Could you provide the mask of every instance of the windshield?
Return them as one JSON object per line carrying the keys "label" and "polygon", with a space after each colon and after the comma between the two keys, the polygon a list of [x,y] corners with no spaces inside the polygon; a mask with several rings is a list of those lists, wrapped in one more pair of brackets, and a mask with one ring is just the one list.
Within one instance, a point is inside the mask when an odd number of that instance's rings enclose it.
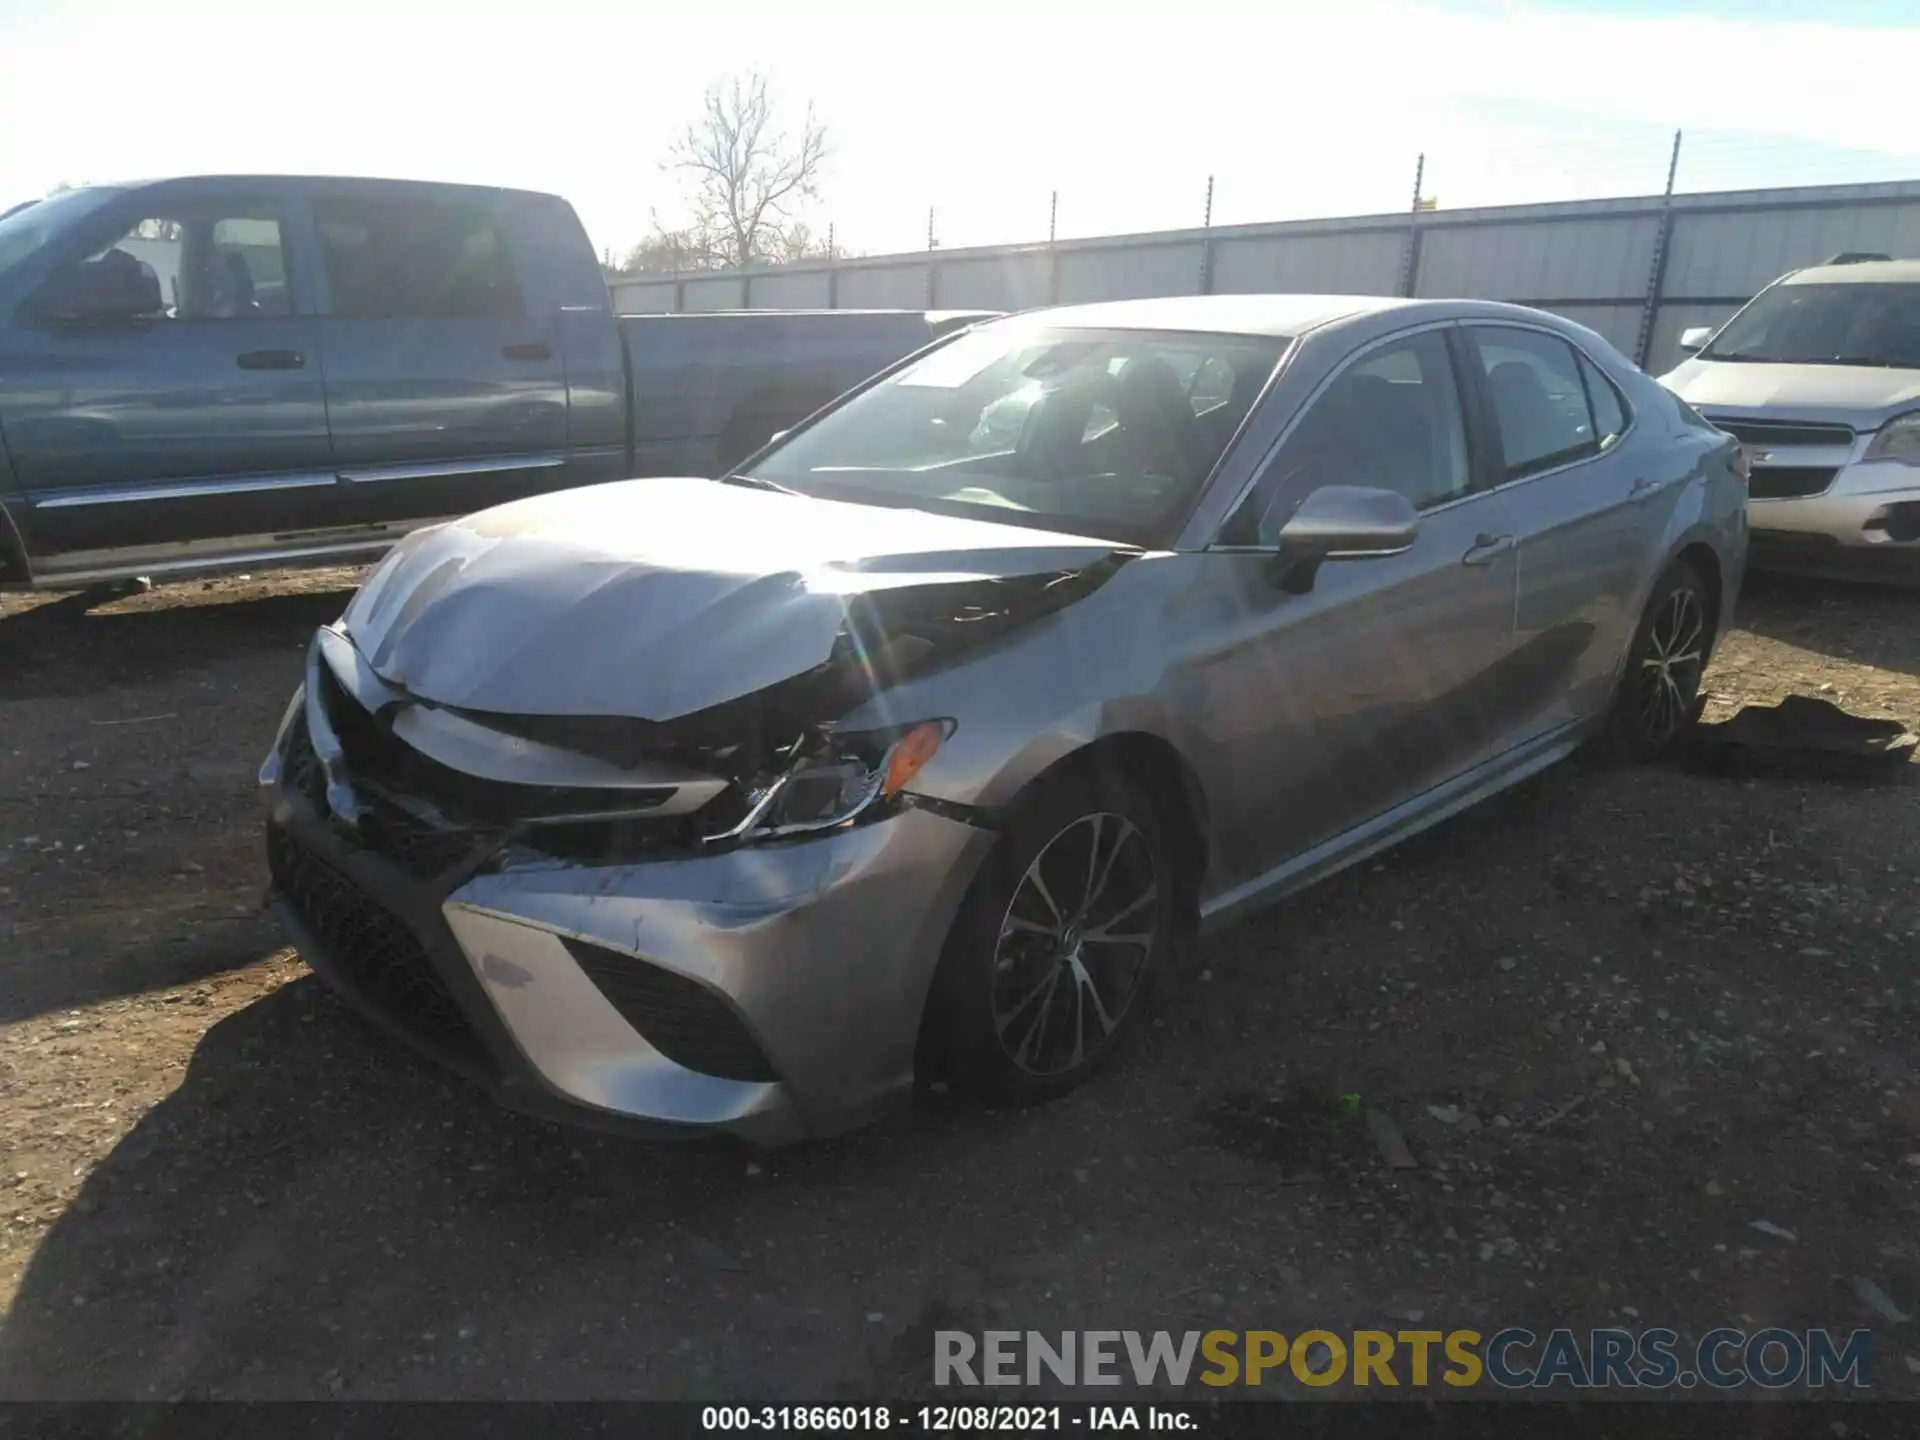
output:
{"label": "windshield", "polygon": [[822,498],[922,509],[1144,545],[1165,543],[1166,532],[1186,511],[1289,342],[1285,337],[1052,328],[1017,322],[988,325],[941,347],[850,401],[751,465],[751,478]]}
{"label": "windshield", "polygon": [[48,199],[12,210],[0,222],[0,276],[30,256],[82,218],[119,192],[106,186],[67,191]]}
{"label": "windshield", "polygon": [[1920,369],[1920,284],[1886,283],[1819,283],[1777,286],[1763,294],[1726,326],[1702,355],[1712,360],[1813,364],[1844,364]]}

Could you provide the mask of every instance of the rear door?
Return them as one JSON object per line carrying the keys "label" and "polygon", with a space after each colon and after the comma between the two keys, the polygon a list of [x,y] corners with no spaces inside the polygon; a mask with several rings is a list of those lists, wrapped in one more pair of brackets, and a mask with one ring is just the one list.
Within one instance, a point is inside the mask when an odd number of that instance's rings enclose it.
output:
{"label": "rear door", "polygon": [[1509,498],[1519,537],[1518,598],[1515,615],[1515,655],[1509,670],[1521,724],[1504,739],[1515,746],[1597,712],[1607,703],[1618,663],[1631,638],[1650,555],[1656,552],[1684,476],[1684,463],[1654,434],[1636,432],[1626,399],[1598,365],[1564,337],[1546,328],[1478,324],[1467,327],[1474,375],[1498,457],[1502,493]]}
{"label": "rear door", "polygon": [[539,272],[514,253],[504,212],[506,197],[492,192],[427,186],[356,186],[315,182],[308,193],[328,302],[321,330],[333,456],[355,519],[369,521],[419,520],[460,515],[562,483],[567,449],[567,390],[555,309]]}
{"label": "rear door", "polygon": [[251,537],[270,549],[275,534],[337,524],[340,515],[330,457],[313,300],[297,282],[285,190],[272,182],[191,182],[141,189],[101,212],[76,236],[41,292],[45,304],[85,266],[144,267],[152,304],[142,313],[84,322],[61,321],[30,299],[8,334],[0,375],[0,406],[36,552],[71,566],[93,552],[151,550],[158,561],[191,540],[229,552]]}

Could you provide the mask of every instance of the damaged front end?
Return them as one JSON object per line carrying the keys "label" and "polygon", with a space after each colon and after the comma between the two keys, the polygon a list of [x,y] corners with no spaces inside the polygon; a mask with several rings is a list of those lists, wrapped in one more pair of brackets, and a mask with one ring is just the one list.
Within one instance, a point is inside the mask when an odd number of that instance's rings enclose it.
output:
{"label": "damaged front end", "polygon": [[953,716],[915,715],[855,732],[839,720],[907,678],[943,668],[1091,593],[1132,556],[1120,551],[1087,566],[1036,574],[889,588],[846,598],[843,623],[826,661],[759,691],[664,721],[623,716],[497,713],[426,700],[380,676],[343,625],[322,629],[310,649],[303,693],[291,708],[261,781],[271,789],[282,778],[318,812],[419,880],[451,884],[482,869],[548,864],[603,865],[686,858],[870,823],[920,803],[910,784],[957,728]]}

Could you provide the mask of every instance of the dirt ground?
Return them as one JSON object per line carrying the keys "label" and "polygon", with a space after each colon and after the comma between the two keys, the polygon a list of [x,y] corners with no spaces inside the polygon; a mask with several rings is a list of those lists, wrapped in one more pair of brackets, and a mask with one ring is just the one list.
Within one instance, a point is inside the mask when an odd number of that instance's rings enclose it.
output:
{"label": "dirt ground", "polygon": [[[255,768],[295,681],[305,636],[342,609],[354,571],[179,585],[88,611],[72,600],[8,596],[0,612],[0,1397],[850,1397],[923,1388],[936,1328],[1477,1328],[1665,1324],[1692,1338],[1715,1326],[1874,1326],[1876,1392],[1920,1396],[1920,1338],[1861,1299],[1863,1280],[1902,1311],[1920,1315],[1919,793],[1909,784],[1731,780],[1576,763],[1200,945],[1130,1056],[1080,1095],[1025,1113],[920,1112],[835,1142],[759,1154],[728,1143],[657,1147],[569,1132],[508,1114],[373,1035],[325,992],[266,922]],[[1801,690],[1920,725],[1920,594],[1756,580],[1709,681],[1715,712]],[[1397,1120],[1421,1166],[1388,1170],[1361,1123],[1329,1108],[1346,1091]]]}

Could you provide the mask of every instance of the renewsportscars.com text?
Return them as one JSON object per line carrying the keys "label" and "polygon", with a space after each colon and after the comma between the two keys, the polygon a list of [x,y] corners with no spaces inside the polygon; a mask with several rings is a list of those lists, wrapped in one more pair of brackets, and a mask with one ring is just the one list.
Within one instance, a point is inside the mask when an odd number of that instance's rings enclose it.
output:
{"label": "renewsportscars.com text", "polygon": [[935,1332],[934,1378],[936,1386],[972,1387],[1165,1385],[1246,1386],[1470,1387],[1490,1384],[1503,1389],[1692,1389],[1872,1387],[1872,1335],[1866,1330],[1715,1329],[1690,1342],[1668,1328],[1534,1331],[1511,1326],[1487,1335],[1475,1330],[1309,1330],[1290,1335],[1268,1330],[1035,1332],[1031,1331]]}

